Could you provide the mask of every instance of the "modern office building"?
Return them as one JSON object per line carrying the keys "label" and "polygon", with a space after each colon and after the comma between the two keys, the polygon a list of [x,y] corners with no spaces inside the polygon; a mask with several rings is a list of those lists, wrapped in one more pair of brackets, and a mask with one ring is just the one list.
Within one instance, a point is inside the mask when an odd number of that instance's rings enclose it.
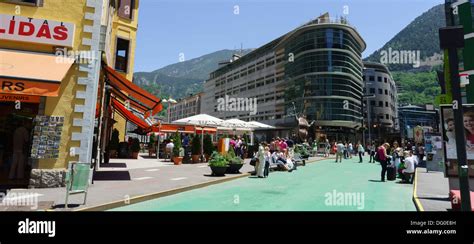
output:
{"label": "modern office building", "polygon": [[364,62],[364,74],[363,78],[365,86],[364,89],[364,97],[363,101],[364,107],[364,124],[367,129],[366,139],[370,141],[382,138],[386,138],[392,134],[396,133],[399,129],[398,116],[398,94],[396,82],[394,81],[390,72],[386,66],[380,63]]}
{"label": "modern office building", "polygon": [[202,92],[197,94],[186,97],[178,100],[176,104],[170,104],[169,111],[169,121],[173,121],[188,117],[202,113],[201,112],[201,105],[202,97],[204,93]]}
{"label": "modern office building", "polygon": [[[325,14],[287,33],[244,56],[237,59],[211,73],[204,86],[205,93],[202,104],[202,112],[225,119],[237,117],[247,121],[254,120],[280,127],[293,127],[297,124],[295,117],[305,117],[313,125],[309,137],[314,137],[326,136],[334,140],[353,137],[362,125],[362,94],[363,88],[362,75],[363,65],[360,54],[366,49],[366,44],[355,28],[350,25],[344,18],[334,20]],[[252,99],[257,99],[257,110],[252,110]],[[233,106],[234,98],[241,101],[240,106]],[[222,100],[226,100],[225,106],[219,106]]]}
{"label": "modern office building", "polygon": [[439,111],[432,105],[419,106],[413,105],[405,105],[399,107],[398,110],[400,126],[401,137],[405,139],[413,139],[413,129],[418,126],[425,127],[431,127],[434,132],[439,132]]}

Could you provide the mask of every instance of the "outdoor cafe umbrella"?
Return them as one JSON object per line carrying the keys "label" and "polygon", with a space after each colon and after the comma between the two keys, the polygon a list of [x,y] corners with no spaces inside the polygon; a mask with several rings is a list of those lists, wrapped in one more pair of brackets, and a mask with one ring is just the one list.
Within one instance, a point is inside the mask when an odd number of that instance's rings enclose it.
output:
{"label": "outdoor cafe umbrella", "polygon": [[179,123],[184,124],[193,125],[201,127],[202,131],[201,142],[201,159],[203,156],[203,145],[204,127],[207,126],[221,126],[224,121],[221,119],[205,114],[200,114],[174,121],[172,122],[174,123]]}
{"label": "outdoor cafe umbrella", "polygon": [[262,123],[255,121],[251,121],[247,123],[255,126],[258,128],[262,128],[271,129],[275,128],[275,127]]}
{"label": "outdoor cafe umbrella", "polygon": [[243,121],[239,119],[234,118],[234,119],[225,120],[223,123],[223,127],[227,128],[231,128],[235,133],[236,130],[245,131],[250,131],[251,146],[253,143],[253,130],[258,127],[245,121]]}
{"label": "outdoor cafe umbrella", "polygon": [[222,127],[229,128],[236,130],[236,129],[250,131],[254,128],[258,127],[247,122],[239,119],[234,118],[234,119],[225,120],[222,124]]}

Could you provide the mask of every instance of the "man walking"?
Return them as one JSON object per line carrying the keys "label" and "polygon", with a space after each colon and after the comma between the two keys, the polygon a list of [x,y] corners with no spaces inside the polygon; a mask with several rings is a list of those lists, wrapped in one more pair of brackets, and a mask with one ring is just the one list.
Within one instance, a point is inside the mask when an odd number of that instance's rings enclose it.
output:
{"label": "man walking", "polygon": [[344,152],[345,148],[344,144],[343,144],[339,141],[337,145],[336,144],[337,149],[336,154],[336,164],[338,161],[339,158],[339,162],[342,163],[342,159]]}
{"label": "man walking", "polygon": [[357,148],[359,156],[360,162],[358,163],[362,163],[363,161],[363,157],[362,157],[365,152],[363,145],[359,142],[358,144],[358,148]]}

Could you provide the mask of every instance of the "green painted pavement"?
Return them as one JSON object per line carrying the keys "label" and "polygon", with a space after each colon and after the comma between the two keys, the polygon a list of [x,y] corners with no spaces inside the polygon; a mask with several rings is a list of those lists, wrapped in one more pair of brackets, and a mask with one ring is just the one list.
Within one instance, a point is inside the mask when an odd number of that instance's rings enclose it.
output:
{"label": "green painted pavement", "polygon": [[358,157],[345,160],[341,163],[336,163],[331,159],[308,164],[304,167],[298,167],[298,171],[288,172],[272,172],[267,179],[247,177],[173,195],[114,209],[111,211],[416,211],[412,198],[413,185],[407,184],[400,184],[393,181],[380,182],[380,165],[376,163],[367,163],[367,157],[364,163],[358,163]]}

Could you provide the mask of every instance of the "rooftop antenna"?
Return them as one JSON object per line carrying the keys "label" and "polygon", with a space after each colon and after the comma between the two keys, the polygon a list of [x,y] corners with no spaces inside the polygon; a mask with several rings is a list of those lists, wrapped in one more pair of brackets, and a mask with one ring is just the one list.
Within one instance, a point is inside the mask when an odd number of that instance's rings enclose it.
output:
{"label": "rooftop antenna", "polygon": [[240,55],[242,56],[243,54],[243,44],[241,41]]}

